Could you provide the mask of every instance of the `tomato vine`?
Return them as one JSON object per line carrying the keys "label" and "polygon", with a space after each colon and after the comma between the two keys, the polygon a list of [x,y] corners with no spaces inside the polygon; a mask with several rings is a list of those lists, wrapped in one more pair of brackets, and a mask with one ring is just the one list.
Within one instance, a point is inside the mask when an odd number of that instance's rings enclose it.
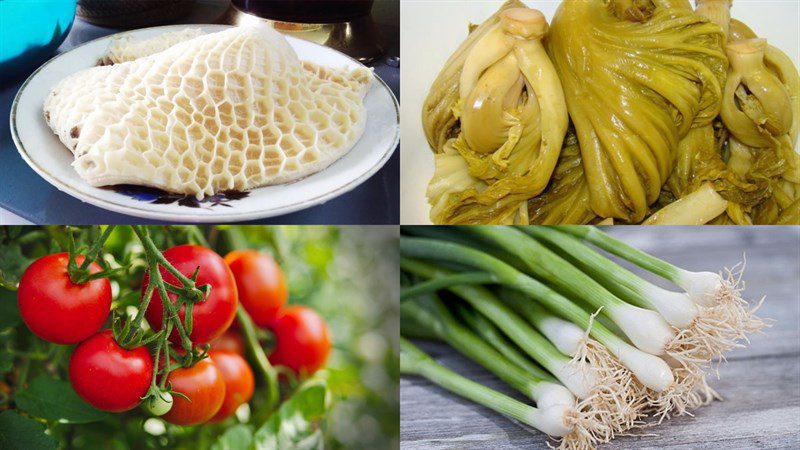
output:
{"label": "tomato vine", "polygon": [[[317,308],[330,308],[321,298],[325,277],[325,265],[333,261],[333,250],[311,245],[306,248],[290,244],[324,237],[333,243],[339,231],[332,228],[207,227],[181,226],[116,226],[74,227],[54,226],[20,229],[0,228],[0,440],[27,435],[37,426],[47,427],[32,434],[45,441],[59,442],[62,448],[96,448],[100,442],[90,436],[124,440],[132,448],[203,448],[231,439],[230,431],[247,426],[249,439],[258,441],[261,448],[286,448],[287,442],[273,438],[321,441],[320,428],[328,425],[322,419],[330,407],[328,379],[334,373],[341,392],[368,392],[344,388],[359,375],[321,366],[307,372],[275,363],[273,354],[280,343],[293,342],[271,324],[285,308],[306,302],[310,293],[320,292]],[[63,252],[62,281],[80,292],[97,283],[108,284],[110,303],[97,303],[103,322],[89,326],[78,341],[65,345],[36,334],[24,320],[20,307],[20,281],[37,260]],[[249,306],[239,302],[230,312],[234,326],[226,331],[230,321],[218,320],[216,330],[203,332],[202,313],[211,298],[227,291],[208,278],[209,263],[180,262],[173,257],[174,248],[204,247],[203,253],[213,253],[217,270],[230,271],[237,291],[243,274],[232,271],[223,256],[239,250],[259,260],[272,261],[272,266],[255,265],[255,270],[269,270],[269,276],[284,284],[269,305],[258,304],[258,295],[251,296]],[[172,419],[187,408],[199,408],[201,395],[174,380],[196,367],[215,366],[215,351],[222,364],[232,364],[223,375],[224,392],[217,381],[211,384],[212,410],[186,419]],[[87,313],[67,319],[62,314],[47,314],[66,329],[89,323]],[[270,310],[268,319],[255,323],[249,311]],[[224,332],[227,343],[217,350],[215,338]],[[162,313],[155,322],[147,312],[155,308]],[[110,368],[131,365],[122,376]],[[293,276],[280,275],[288,267],[294,271]],[[56,448],[33,446],[23,444],[20,448]],[[325,362],[329,347],[319,361]],[[101,421],[104,427],[90,426]],[[295,420],[305,421],[297,428]]]}

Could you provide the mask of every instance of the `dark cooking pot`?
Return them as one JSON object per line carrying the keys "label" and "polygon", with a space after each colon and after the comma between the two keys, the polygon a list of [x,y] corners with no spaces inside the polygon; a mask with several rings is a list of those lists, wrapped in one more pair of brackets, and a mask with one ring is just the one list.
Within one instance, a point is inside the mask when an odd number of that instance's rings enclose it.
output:
{"label": "dark cooking pot", "polygon": [[241,11],[264,18],[279,21],[302,23],[314,23],[319,24],[349,22],[369,15],[375,0],[233,0],[234,6]]}
{"label": "dark cooking pot", "polygon": [[188,14],[196,0],[78,0],[77,15],[84,20],[100,26],[130,29],[157,25],[171,22]]}

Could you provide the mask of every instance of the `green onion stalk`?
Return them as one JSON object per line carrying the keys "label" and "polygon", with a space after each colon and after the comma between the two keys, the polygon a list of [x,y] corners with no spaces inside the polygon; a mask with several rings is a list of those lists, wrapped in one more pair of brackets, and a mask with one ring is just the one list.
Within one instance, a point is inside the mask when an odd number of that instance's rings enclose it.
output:
{"label": "green onion stalk", "polygon": [[466,327],[470,329],[480,337],[490,344],[496,350],[516,365],[533,374],[545,379],[550,379],[555,380],[555,378],[528,357],[516,346],[506,338],[502,331],[484,316],[472,308],[461,302],[457,302],[454,306],[457,316],[465,323]]}
{"label": "green onion stalk", "polygon": [[[574,429],[565,421],[571,421],[571,405],[553,405],[548,408],[537,408],[526,404],[466,378],[435,362],[431,357],[405,338],[401,337],[400,371],[404,374],[415,375],[423,377],[449,391],[518,421],[525,425],[532,427],[554,437],[566,437],[562,444],[562,448],[592,448],[591,440],[586,439],[581,441],[581,436],[575,436]],[[571,439],[567,443],[567,435]]]}
{"label": "green onion stalk", "polygon": [[403,302],[401,309],[402,319],[401,324],[410,323],[427,328],[441,341],[446,343],[491,372],[510,386],[536,402],[540,407],[544,404],[562,404],[575,405],[575,399],[571,392],[562,385],[554,382],[553,378],[542,369],[538,369],[534,372],[527,371],[504,356],[488,343],[481,339],[458,321],[439,298],[430,293],[413,301]]}
{"label": "green onion stalk", "polygon": [[[562,354],[543,336],[535,330],[487,291],[482,291],[488,294],[478,302],[470,303],[474,308],[483,314],[502,329],[525,353],[538,362],[580,399],[584,399],[590,396],[593,388],[598,382],[595,372],[585,361],[572,362],[569,357]],[[425,276],[425,272],[413,260],[405,260],[400,263],[402,268],[418,276]],[[463,294],[465,289],[476,289],[473,285],[461,285],[448,288],[459,294]],[[462,296],[465,300],[469,300],[472,296]]]}

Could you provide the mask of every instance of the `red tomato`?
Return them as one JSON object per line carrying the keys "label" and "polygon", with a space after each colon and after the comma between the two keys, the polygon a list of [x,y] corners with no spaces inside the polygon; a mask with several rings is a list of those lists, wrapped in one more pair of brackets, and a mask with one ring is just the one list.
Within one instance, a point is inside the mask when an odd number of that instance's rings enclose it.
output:
{"label": "red tomato", "polygon": [[138,405],[150,386],[153,369],[153,359],[147,348],[142,346],[129,350],[123,348],[115,341],[111,330],[104,330],[77,346],[72,354],[69,365],[69,375],[72,386],[82,399],[94,407],[105,411],[118,412],[130,410]]}
{"label": "red tomato", "polygon": [[[69,258],[67,253],[58,253],[45,256],[32,263],[23,273],[18,290],[18,303],[22,318],[30,330],[39,337],[50,342],[66,345],[78,343],[88,338],[97,332],[106,320],[110,310],[112,296],[110,282],[105,278],[93,280],[81,285],[73,283],[68,275],[67,268]],[[92,263],[88,268],[91,273],[102,271],[99,265]],[[79,266],[86,259],[81,255],[77,255],[76,261]]]}
{"label": "red tomato", "polygon": [[[176,269],[187,277],[191,277],[198,267],[197,286],[210,285],[211,291],[207,298],[193,305],[193,327],[190,338],[195,345],[207,343],[218,337],[230,326],[235,316],[238,299],[234,278],[224,261],[218,254],[208,248],[192,245],[180,245],[167,250],[162,254]],[[146,312],[146,317],[150,325],[157,330],[161,328],[163,313],[162,297],[156,290]],[[180,286],[180,282],[164,268],[159,267],[161,275],[168,284]],[[142,292],[144,293],[149,283],[149,273],[145,273],[142,284]],[[169,338],[177,344],[181,338],[175,329]],[[185,317],[185,305],[179,309],[179,317],[183,323]],[[169,293],[170,301],[175,302],[177,298],[176,294]]]}
{"label": "red tomato", "polygon": [[257,326],[264,327],[271,325],[281,308],[286,303],[288,296],[285,279],[281,268],[270,255],[253,250],[232,251],[224,258],[235,277],[240,301]]}
{"label": "red tomato", "polygon": [[173,395],[173,405],[169,412],[160,417],[167,421],[174,424],[187,426],[200,424],[206,422],[214,416],[222,405],[225,398],[226,385],[221,372],[209,357],[198,362],[194,366],[187,368],[179,367],[168,374],[168,382],[171,386],[173,391],[186,395],[189,400],[177,395]]}
{"label": "red tomato", "polygon": [[225,383],[225,397],[221,407],[210,422],[215,422],[223,420],[231,416],[240,405],[249,401],[253,394],[254,388],[254,375],[248,363],[243,357],[236,353],[228,351],[221,351],[213,350],[209,352],[210,357],[221,373]]}
{"label": "red tomato", "polygon": [[211,350],[230,351],[236,353],[242,356],[245,356],[246,350],[244,339],[239,332],[229,329],[218,338],[211,342]]}
{"label": "red tomato", "polygon": [[297,374],[311,375],[324,365],[331,348],[330,340],[327,326],[323,318],[315,310],[302,306],[290,306],[283,309],[275,321],[272,328],[276,341],[276,346],[269,358],[270,362],[275,365],[283,365],[290,368]]}

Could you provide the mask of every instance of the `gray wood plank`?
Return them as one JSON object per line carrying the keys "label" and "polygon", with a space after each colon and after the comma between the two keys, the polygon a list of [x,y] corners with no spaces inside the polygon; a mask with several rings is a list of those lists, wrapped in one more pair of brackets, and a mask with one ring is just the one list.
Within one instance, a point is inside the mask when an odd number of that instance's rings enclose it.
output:
{"label": "gray wood plank", "polygon": [[[703,449],[800,448],[800,227],[614,227],[608,231],[627,242],[688,269],[717,271],[741,260],[742,252],[747,254],[747,266],[744,278],[747,283],[746,297],[753,300],[767,295],[759,315],[775,319],[763,335],[752,336],[750,347],[733,351],[720,369],[721,379],[711,379],[710,384],[726,399],[697,410],[695,416],[675,418],[647,431],[657,436],[620,437],[602,448],[673,449]],[[401,449],[488,449],[547,449],[544,434],[529,431],[496,413],[453,395],[419,378],[403,377],[401,381]],[[442,344],[420,342],[422,347],[443,364],[470,378],[521,400],[520,396],[483,369]]]}

